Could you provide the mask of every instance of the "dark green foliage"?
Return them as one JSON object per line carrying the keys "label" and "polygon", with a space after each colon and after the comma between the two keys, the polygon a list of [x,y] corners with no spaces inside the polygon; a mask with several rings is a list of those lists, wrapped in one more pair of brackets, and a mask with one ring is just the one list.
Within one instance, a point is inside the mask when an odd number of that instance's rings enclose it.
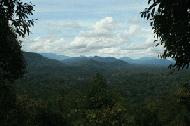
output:
{"label": "dark green foliage", "polygon": [[16,126],[17,122],[17,117],[16,119],[17,114],[16,103],[16,98],[15,93],[12,86],[10,84],[4,83],[0,83],[0,122],[1,126]]}
{"label": "dark green foliage", "polygon": [[152,112],[146,108],[141,107],[140,106],[135,114],[135,118],[134,119],[135,125],[140,126],[162,126],[160,121],[159,120],[158,116],[156,112]]}
{"label": "dark green foliage", "polygon": [[34,20],[29,19],[28,15],[33,15],[33,5],[30,3],[24,3],[20,0],[1,0],[0,3],[0,80],[12,80],[10,81],[17,79],[23,75],[24,71],[25,65],[23,57],[21,50],[21,43],[18,39],[18,37],[23,37],[30,32],[29,29],[33,24]]}
{"label": "dark green foliage", "polygon": [[[159,67],[131,65],[123,66],[119,69],[113,65],[107,69],[100,69],[104,67],[103,64],[99,67],[86,63],[83,67],[74,65],[67,65],[55,60],[51,60],[34,53],[25,53],[26,60],[28,65],[27,70],[27,74],[22,78],[16,81],[15,86],[17,97],[16,96],[16,118],[12,119],[13,115],[9,118],[14,122],[20,126],[47,126],[45,125],[54,126],[54,125],[61,126],[81,126],[79,125],[88,126],[144,126],[188,126],[190,114],[186,105],[189,96],[188,91],[188,86],[182,87],[180,83],[184,83],[189,80],[190,74],[189,70],[171,73],[166,67]],[[181,98],[185,98],[185,102],[179,102]],[[96,74],[98,70],[102,74]]]}
{"label": "dark green foliage", "polygon": [[[39,102],[46,103],[45,112],[58,113],[63,116],[59,118],[64,118],[68,125],[76,126],[80,125],[105,126],[109,125],[118,126],[122,125],[131,126],[155,125],[160,126],[166,125],[169,126],[176,126],[174,125],[184,126],[188,121],[188,112],[186,107],[182,104],[178,102],[178,98],[174,93],[178,88],[180,84],[189,80],[190,71],[186,70],[171,74],[167,68],[146,66],[130,65],[123,66],[119,69],[113,65],[107,69],[100,69],[104,67],[103,64],[99,67],[87,63],[81,66],[62,64],[60,62],[42,57],[33,53],[28,53],[26,58],[29,62],[28,65],[29,70],[25,77],[16,83],[18,95],[28,94],[34,101]],[[103,75],[96,74],[98,70]],[[29,58],[35,59],[33,61]],[[36,60],[39,62],[34,62]]]}
{"label": "dark green foliage", "polygon": [[19,42],[14,38],[13,33],[10,33],[8,38],[6,39],[8,40],[2,39],[0,37],[0,80],[8,80],[12,81],[21,77],[25,71],[25,63],[23,55],[21,51],[21,46]]}
{"label": "dark green foliage", "polygon": [[64,120],[64,119],[61,114],[62,113],[58,113],[49,111],[46,109],[47,110],[42,110],[39,112],[38,113],[36,117],[37,123],[38,126],[67,126],[67,124]]}
{"label": "dark green foliage", "polygon": [[18,126],[19,124],[18,116],[19,114],[18,109],[16,105],[16,95],[14,91],[14,87],[10,86],[16,79],[21,78],[25,71],[25,64],[24,57],[21,50],[21,41],[19,41],[19,37],[25,37],[26,34],[29,34],[29,29],[33,24],[34,21],[29,19],[28,15],[29,16],[33,14],[33,5],[30,3],[25,3],[20,0],[0,0],[0,125],[3,126]]}
{"label": "dark green foliage", "polygon": [[190,83],[186,83],[180,87],[177,92],[177,95],[179,99],[178,100],[178,101],[180,104],[184,104],[190,112]]}
{"label": "dark green foliage", "polygon": [[128,123],[127,118],[127,113],[126,108],[121,105],[115,105],[113,106],[111,108],[111,106],[97,110],[88,110],[86,113],[86,117],[87,121],[86,122],[87,126],[89,125],[94,126],[108,126],[106,125],[113,126],[127,126]]}
{"label": "dark green foliage", "polygon": [[105,79],[102,75],[98,74],[97,73],[93,81],[92,86],[92,87],[89,92],[87,97],[88,101],[87,100],[88,108],[93,109],[99,109],[103,107],[108,107],[113,105],[112,100],[113,100],[111,95],[108,89],[106,80]]}
{"label": "dark green foliage", "polygon": [[123,106],[119,100],[120,97],[118,95],[117,99],[113,94],[114,92],[108,89],[107,83],[105,79],[102,75],[98,74],[97,73],[93,80],[92,87],[88,93],[87,92],[87,97],[86,101],[88,105],[87,104],[87,109],[85,112],[85,116],[87,125],[96,126],[107,126],[105,125],[114,126],[119,126],[126,125],[127,120],[126,116],[127,112],[125,107]]}
{"label": "dark green foliage", "polygon": [[172,66],[178,69],[188,68],[189,67],[190,59],[190,23],[190,1],[188,0],[148,0],[149,7],[144,10],[141,14],[142,17],[145,18],[151,22],[150,24],[152,28],[156,34],[159,42],[158,44],[160,44],[164,46],[165,50],[162,56],[164,58],[170,57],[176,60],[176,64]]}

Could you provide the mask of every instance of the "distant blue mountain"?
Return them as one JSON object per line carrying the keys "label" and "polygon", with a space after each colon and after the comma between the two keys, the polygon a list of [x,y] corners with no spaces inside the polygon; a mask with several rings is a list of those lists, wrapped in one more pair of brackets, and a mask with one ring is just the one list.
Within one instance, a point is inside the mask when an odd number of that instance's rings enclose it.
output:
{"label": "distant blue mountain", "polygon": [[169,65],[174,63],[174,61],[165,59],[161,59],[153,57],[144,57],[137,59],[132,59],[128,57],[123,57],[119,59],[122,60],[131,64],[136,64],[151,65]]}
{"label": "distant blue mountain", "polygon": [[[46,72],[46,70],[64,71],[63,73],[68,73],[71,75],[75,74],[75,73],[79,74],[81,73],[85,74],[101,72],[112,72],[116,70],[122,71],[125,70],[133,70],[133,69],[137,70],[142,69],[140,70],[145,70],[148,68],[155,68],[155,65],[159,67],[163,67],[163,68],[171,63],[173,63],[169,60],[162,60],[154,58],[147,58],[147,57],[135,60],[127,57],[122,57],[124,58],[119,59],[112,57],[98,57],[100,56],[88,57],[83,56],[79,57],[70,57],[61,61],[59,61],[54,59],[50,59],[41,55],[36,53],[26,52],[25,51],[24,55],[27,65],[27,70],[31,71],[35,70],[42,74]],[[43,68],[43,71],[38,70]]]}
{"label": "distant blue mountain", "polygon": [[82,56],[78,57],[70,57],[63,55],[59,55],[52,53],[41,53],[39,54],[47,58],[52,59],[58,60],[62,62],[62,63],[71,64],[77,64],[86,63],[88,64],[93,62],[106,63],[113,63],[118,64],[118,63],[122,64],[122,62],[126,62],[130,64],[134,64],[147,65],[154,65],[167,66],[171,64],[176,63],[172,60],[165,59],[161,59],[153,57],[144,57],[137,59],[133,59],[129,57],[122,57],[119,59],[118,59],[114,57],[101,57],[97,56],[91,57]]}
{"label": "distant blue mountain", "polygon": [[113,57],[105,57],[93,56],[95,57],[91,57],[91,59],[99,62],[114,62],[119,61],[119,60]]}
{"label": "distant blue mountain", "polygon": [[70,58],[62,60],[63,63],[74,63],[87,61],[90,59],[87,57],[70,57]]}
{"label": "distant blue mountain", "polygon": [[126,68],[130,65],[127,62],[117,59],[113,57],[101,57],[96,56],[92,57],[72,57],[64,60],[61,62],[70,66],[74,66],[87,69],[101,70],[103,71],[109,69],[119,69]]}
{"label": "distant blue mountain", "polygon": [[53,59],[61,61],[65,59],[71,58],[70,57],[63,55],[59,55],[52,53],[41,53],[39,54],[50,59]]}
{"label": "distant blue mountain", "polygon": [[125,62],[119,59],[117,59],[113,57],[101,57],[97,56],[91,57],[86,57],[80,56],[82,57],[73,57],[62,60],[62,62],[67,63],[73,63],[80,62],[93,61],[105,63],[122,62]]}

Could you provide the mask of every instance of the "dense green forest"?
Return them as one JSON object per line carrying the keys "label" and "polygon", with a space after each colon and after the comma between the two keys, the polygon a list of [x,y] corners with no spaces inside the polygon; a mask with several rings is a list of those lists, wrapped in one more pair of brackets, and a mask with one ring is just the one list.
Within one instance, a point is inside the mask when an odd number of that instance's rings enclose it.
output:
{"label": "dense green forest", "polygon": [[112,62],[108,62],[91,60],[81,60],[68,64],[60,61],[49,59],[35,53],[24,53],[27,64],[27,72],[22,79],[16,81],[15,86],[17,112],[19,112],[18,121],[23,122],[19,125],[28,126],[61,126],[65,125],[72,126],[134,126],[188,126],[190,123],[188,103],[190,86],[188,81],[190,76],[189,70],[179,71],[174,71],[170,70],[165,66],[137,65],[131,64],[118,60]]}

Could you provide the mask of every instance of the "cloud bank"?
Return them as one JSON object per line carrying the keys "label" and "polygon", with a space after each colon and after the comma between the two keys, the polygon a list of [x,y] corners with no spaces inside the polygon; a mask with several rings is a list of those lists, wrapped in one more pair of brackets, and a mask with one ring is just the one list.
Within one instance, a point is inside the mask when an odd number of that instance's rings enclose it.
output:
{"label": "cloud bank", "polygon": [[[73,56],[78,56],[82,55],[91,56],[97,55],[102,56],[111,56],[120,57],[127,56],[132,57],[153,56],[157,56],[161,52],[161,48],[155,48],[155,44],[153,43],[154,39],[153,37],[152,30],[147,28],[142,27],[138,21],[134,21],[128,22],[127,28],[123,23],[116,20],[112,17],[105,17],[89,25],[85,28],[78,22],[63,22],[59,21],[49,22],[45,22],[44,25],[48,26],[48,31],[53,31],[52,33],[44,36],[34,37],[35,38],[26,39],[23,46],[24,50],[28,51],[41,52],[51,52]],[[55,34],[53,32],[59,32],[66,30],[69,32],[72,29],[78,32],[68,39],[66,37]]]}

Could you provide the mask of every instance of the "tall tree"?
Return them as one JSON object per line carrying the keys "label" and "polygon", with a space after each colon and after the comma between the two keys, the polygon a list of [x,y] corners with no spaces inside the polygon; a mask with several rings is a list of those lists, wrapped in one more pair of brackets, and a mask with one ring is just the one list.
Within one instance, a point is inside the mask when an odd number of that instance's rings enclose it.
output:
{"label": "tall tree", "polygon": [[3,126],[14,126],[18,125],[16,118],[12,115],[15,115],[16,111],[16,96],[12,87],[9,82],[7,85],[7,81],[11,82],[21,77],[23,74],[25,70],[25,64],[23,56],[21,49],[21,41],[18,39],[24,37],[27,33],[28,35],[30,31],[29,28],[33,25],[34,21],[35,20],[29,19],[29,15],[33,15],[33,5],[30,3],[25,3],[20,0],[0,0],[0,124]]}
{"label": "tall tree", "polygon": [[3,80],[14,80],[22,76],[24,72],[25,65],[21,49],[21,42],[18,38],[25,37],[25,35],[30,33],[30,27],[33,25],[34,21],[33,19],[29,19],[29,15],[33,15],[33,11],[34,11],[32,3],[25,3],[20,0],[0,0],[0,78],[1,84]]}
{"label": "tall tree", "polygon": [[160,44],[164,46],[165,49],[163,55],[162,53],[162,58],[165,58],[170,57],[177,61],[176,62],[175,64],[170,67],[173,67],[178,69],[188,68],[190,63],[190,0],[148,0],[149,7],[144,10],[141,14],[142,17],[145,18],[150,21],[150,25],[151,25],[154,32],[157,36],[157,40],[155,40],[155,41],[159,40],[158,45]]}
{"label": "tall tree", "polygon": [[102,75],[98,74],[97,73],[93,80],[92,84],[92,88],[90,89],[86,98],[87,98],[87,108],[85,112],[86,116],[86,123],[87,125],[96,126],[108,126],[106,125],[113,126],[124,126],[128,123],[126,118],[127,116],[126,112],[127,113],[126,109],[122,104],[120,101],[120,96],[118,96],[112,91],[108,88],[106,80]]}

